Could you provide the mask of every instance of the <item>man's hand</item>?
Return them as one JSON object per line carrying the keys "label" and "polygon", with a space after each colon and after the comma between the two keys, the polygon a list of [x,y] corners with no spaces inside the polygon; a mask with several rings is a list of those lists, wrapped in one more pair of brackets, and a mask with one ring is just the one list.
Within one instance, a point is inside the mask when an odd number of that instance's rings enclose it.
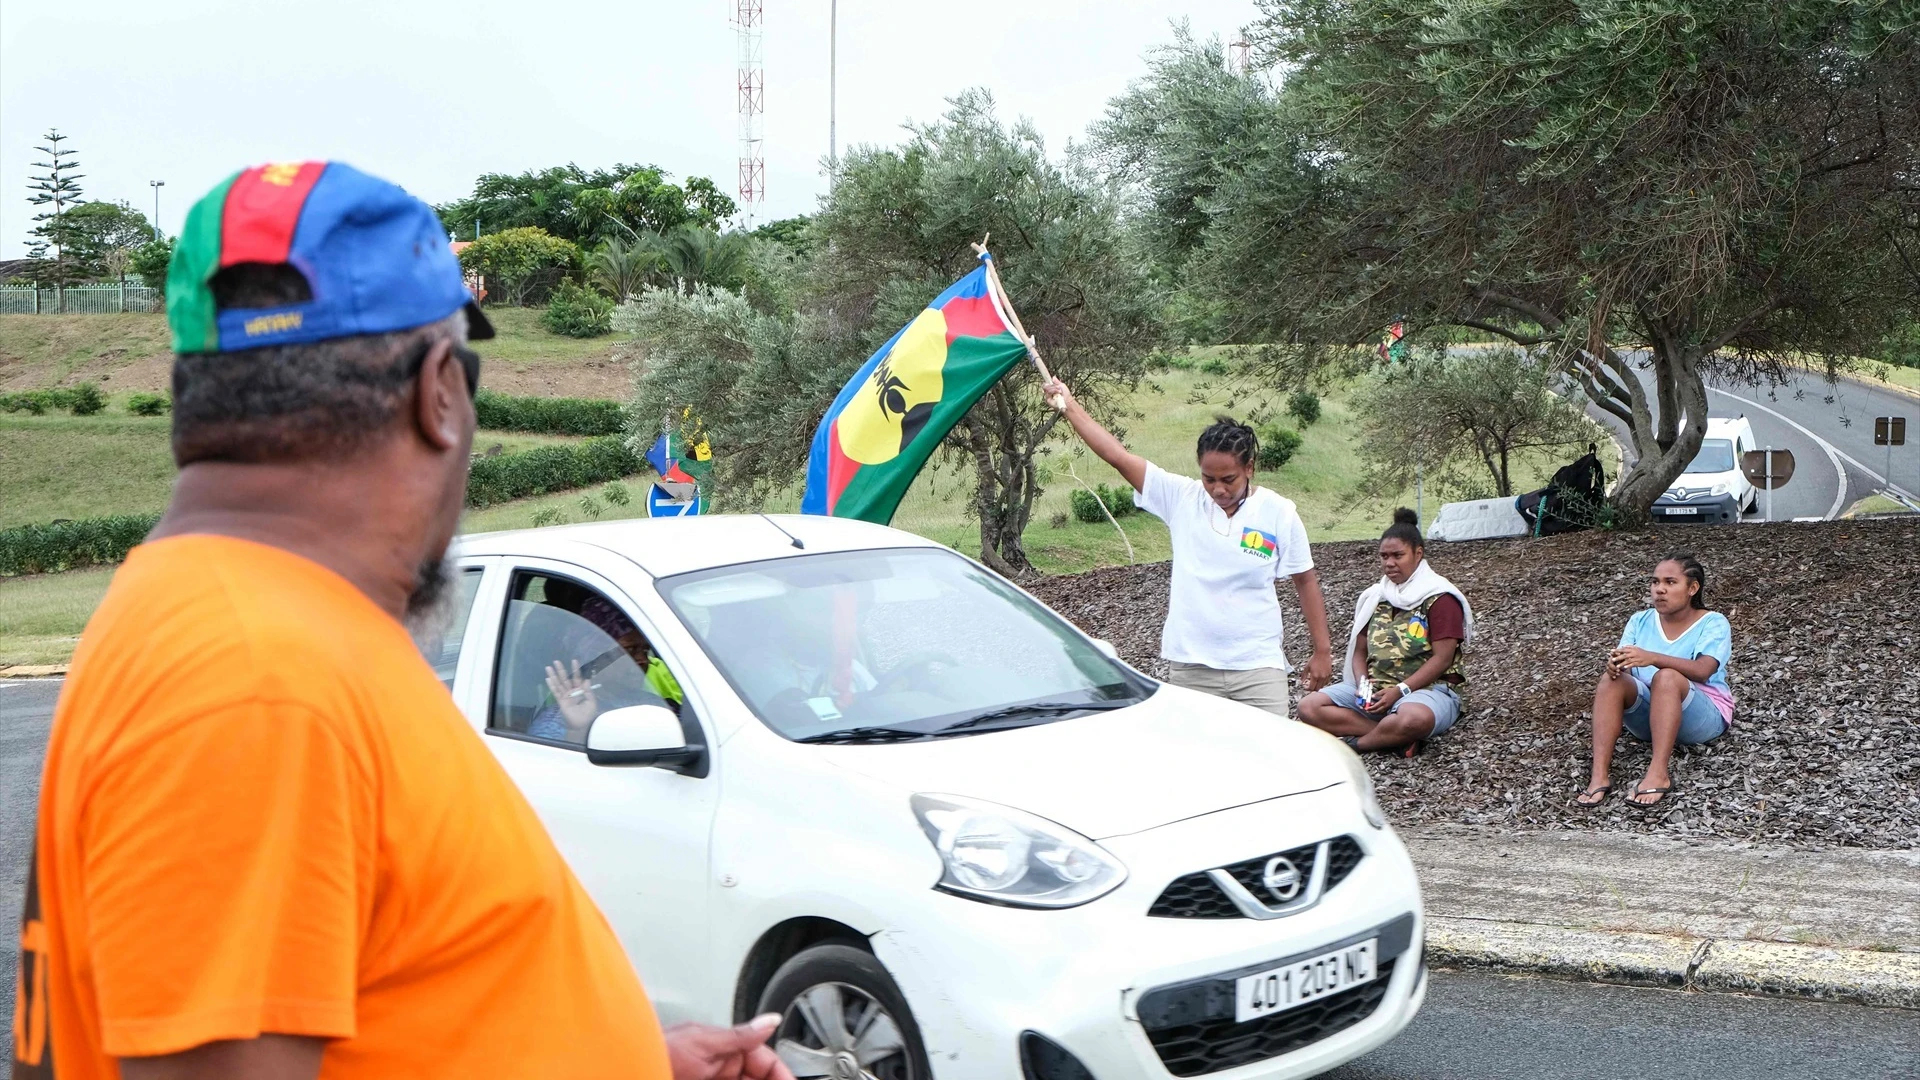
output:
{"label": "man's hand", "polygon": [[727,1028],[688,1023],[667,1029],[665,1035],[673,1080],[794,1080],[793,1074],[766,1043],[780,1023],[780,1014],[766,1014],[738,1027]]}
{"label": "man's hand", "polygon": [[1316,650],[1312,655],[1307,666],[1305,680],[1308,691],[1318,691],[1333,682],[1333,671],[1330,650]]}
{"label": "man's hand", "polygon": [[1384,717],[1402,698],[1399,688],[1395,685],[1382,688],[1369,700],[1362,703],[1363,710],[1367,715]]}

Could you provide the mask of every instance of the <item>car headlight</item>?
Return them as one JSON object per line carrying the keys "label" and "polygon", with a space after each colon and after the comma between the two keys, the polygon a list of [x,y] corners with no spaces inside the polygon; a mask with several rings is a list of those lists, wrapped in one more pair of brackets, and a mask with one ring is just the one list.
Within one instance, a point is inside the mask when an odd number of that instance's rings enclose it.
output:
{"label": "car headlight", "polygon": [[1116,889],[1126,878],[1126,867],[1091,840],[1053,822],[1000,805],[946,795],[915,794],[911,806],[945,867],[938,888],[978,899],[1021,907],[1062,908],[1087,903]]}
{"label": "car headlight", "polygon": [[1715,497],[1722,497],[1731,494],[1733,486],[1730,482],[1722,481],[1714,484],[1711,488],[1711,494]]}
{"label": "car headlight", "polygon": [[1350,777],[1360,801],[1363,815],[1369,824],[1376,829],[1384,829],[1388,821],[1378,801],[1374,783],[1364,764],[1356,754],[1348,753],[1347,764]]}

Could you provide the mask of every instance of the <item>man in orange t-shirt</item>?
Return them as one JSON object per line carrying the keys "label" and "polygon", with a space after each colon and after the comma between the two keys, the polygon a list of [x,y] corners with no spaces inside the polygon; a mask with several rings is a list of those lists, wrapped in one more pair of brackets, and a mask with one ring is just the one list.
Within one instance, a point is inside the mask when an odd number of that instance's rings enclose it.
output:
{"label": "man in orange t-shirt", "polygon": [[464,341],[493,333],[467,293],[434,212],[398,188],[333,162],[247,169],[193,207],[169,271],[169,316],[175,337],[173,448],[182,471],[163,521],[122,567],[85,633],[59,704],[48,749],[22,929],[13,1067],[20,1080],[463,1077],[792,1080],[766,1043],[770,1018],[734,1029],[687,1026],[663,1033],[615,936],[562,860],[530,807],[473,733],[414,646],[400,619],[433,608],[448,577],[441,564],[463,506],[479,363]]}

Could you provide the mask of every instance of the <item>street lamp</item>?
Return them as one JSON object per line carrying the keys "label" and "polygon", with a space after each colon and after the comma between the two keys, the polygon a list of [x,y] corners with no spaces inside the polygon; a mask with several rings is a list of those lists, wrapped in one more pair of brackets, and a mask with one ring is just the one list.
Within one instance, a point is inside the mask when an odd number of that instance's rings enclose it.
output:
{"label": "street lamp", "polygon": [[154,239],[157,243],[161,238],[161,232],[159,224],[159,202],[160,194],[159,189],[164,185],[164,181],[152,180],[150,184],[154,193],[154,214],[153,225]]}

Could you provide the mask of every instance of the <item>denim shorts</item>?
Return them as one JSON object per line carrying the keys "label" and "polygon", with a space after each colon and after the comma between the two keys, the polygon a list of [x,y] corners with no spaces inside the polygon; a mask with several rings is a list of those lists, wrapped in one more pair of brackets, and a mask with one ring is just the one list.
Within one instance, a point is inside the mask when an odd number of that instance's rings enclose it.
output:
{"label": "denim shorts", "polygon": [[[1724,734],[1731,727],[1713,701],[1694,683],[1683,703],[1680,726],[1676,741],[1680,745],[1695,745],[1708,742]],[[1642,741],[1651,741],[1649,684],[1636,678],[1637,700],[1624,714],[1624,727],[1629,734]]]}
{"label": "denim shorts", "polygon": [[[1457,721],[1460,709],[1460,698],[1449,684],[1437,684],[1415,691],[1397,702],[1387,715],[1398,712],[1401,707],[1410,704],[1425,706],[1434,715],[1433,737],[1442,734]],[[1321,691],[1338,707],[1365,714],[1354,686],[1341,682],[1327,686]]]}

